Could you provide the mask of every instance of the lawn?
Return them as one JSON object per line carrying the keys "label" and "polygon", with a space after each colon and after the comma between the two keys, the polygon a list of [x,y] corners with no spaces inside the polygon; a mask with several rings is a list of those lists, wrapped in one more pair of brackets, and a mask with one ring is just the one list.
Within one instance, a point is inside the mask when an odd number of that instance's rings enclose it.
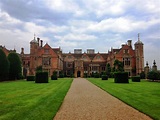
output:
{"label": "lawn", "polygon": [[140,81],[142,82],[132,82],[130,79],[129,84],[115,83],[114,84],[114,79],[109,78],[109,80],[104,80],[93,78],[87,78],[89,81],[98,86],[109,93],[114,96],[131,106],[144,113],[148,115],[154,119],[160,120],[160,83],[156,82],[150,82],[143,80]]}
{"label": "lawn", "polygon": [[61,105],[66,94],[69,89],[72,82],[72,78],[61,78],[63,79],[55,80],[50,80],[49,83],[42,83],[38,84],[33,82],[34,81],[27,81],[23,80],[17,81],[4,82],[0,82],[0,120],[52,120]]}

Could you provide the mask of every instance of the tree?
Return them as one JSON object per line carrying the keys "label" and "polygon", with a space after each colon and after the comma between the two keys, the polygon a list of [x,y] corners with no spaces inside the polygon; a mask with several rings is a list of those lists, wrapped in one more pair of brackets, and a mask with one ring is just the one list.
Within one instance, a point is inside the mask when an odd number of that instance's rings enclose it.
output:
{"label": "tree", "polygon": [[39,66],[36,68],[36,72],[42,72],[43,71],[42,66]]}
{"label": "tree", "polygon": [[0,50],[0,81],[2,81],[7,80],[9,71],[9,62],[3,50],[1,48]]}
{"label": "tree", "polygon": [[8,59],[10,63],[9,76],[9,78],[10,80],[21,79],[22,75],[22,72],[21,61],[17,53],[12,52],[12,54],[11,52],[8,56]]}
{"label": "tree", "polygon": [[124,70],[123,62],[120,61],[116,59],[114,62],[115,71],[119,72],[123,72]]}
{"label": "tree", "polygon": [[111,68],[110,64],[108,63],[106,66],[106,74],[110,76]]}

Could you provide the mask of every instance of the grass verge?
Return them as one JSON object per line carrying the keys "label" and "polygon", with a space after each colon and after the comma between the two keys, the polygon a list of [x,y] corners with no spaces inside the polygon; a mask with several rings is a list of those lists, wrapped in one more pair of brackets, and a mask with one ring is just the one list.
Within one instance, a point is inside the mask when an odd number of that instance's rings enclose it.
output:
{"label": "grass verge", "polygon": [[140,81],[142,82],[132,82],[130,79],[129,84],[115,83],[114,84],[114,79],[109,78],[109,80],[103,80],[95,78],[87,78],[89,81],[106,91],[112,95],[116,97],[129,105],[146,114],[153,118],[153,119],[160,120],[160,84],[156,82],[150,82],[143,80]]}
{"label": "grass verge", "polygon": [[58,80],[50,80],[49,83],[45,83],[37,84],[33,81],[25,81],[25,80],[6,82],[0,82],[0,120],[52,120],[61,105],[66,94],[69,89],[72,82],[72,78],[62,78]]}

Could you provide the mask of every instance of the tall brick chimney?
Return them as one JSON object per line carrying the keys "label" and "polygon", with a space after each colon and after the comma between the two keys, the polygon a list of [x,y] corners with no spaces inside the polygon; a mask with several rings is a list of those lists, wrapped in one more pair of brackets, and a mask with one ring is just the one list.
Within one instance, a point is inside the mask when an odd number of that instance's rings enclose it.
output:
{"label": "tall brick chimney", "polygon": [[41,48],[43,45],[43,40],[39,40],[41,41]]}
{"label": "tall brick chimney", "polygon": [[128,41],[128,46],[132,47],[132,40],[128,40],[127,43]]}
{"label": "tall brick chimney", "polygon": [[37,38],[38,44],[39,47],[40,45],[39,46],[40,38]]}
{"label": "tall brick chimney", "polygon": [[21,54],[24,54],[24,48],[21,48]]}

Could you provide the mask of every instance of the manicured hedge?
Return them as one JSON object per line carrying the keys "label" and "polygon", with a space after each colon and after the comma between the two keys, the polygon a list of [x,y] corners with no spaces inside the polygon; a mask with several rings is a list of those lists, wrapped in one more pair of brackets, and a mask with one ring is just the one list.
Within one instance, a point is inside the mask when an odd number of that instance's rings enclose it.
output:
{"label": "manicured hedge", "polygon": [[132,78],[132,82],[140,82],[140,76],[133,76]]}
{"label": "manicured hedge", "polygon": [[108,80],[108,76],[106,75],[102,75],[102,80]]}
{"label": "manicured hedge", "polygon": [[36,75],[35,83],[48,83],[48,72],[37,72]]}
{"label": "manicured hedge", "polygon": [[27,76],[27,81],[35,81],[35,76],[31,75],[29,76]]}
{"label": "manicured hedge", "polygon": [[56,75],[52,75],[51,78],[51,80],[57,80],[57,76]]}
{"label": "manicured hedge", "polygon": [[129,83],[128,78],[128,72],[115,72],[114,75],[115,79],[114,80],[115,83]]}
{"label": "manicured hedge", "polygon": [[100,78],[99,73],[94,73],[94,78],[99,78],[99,76]]}

